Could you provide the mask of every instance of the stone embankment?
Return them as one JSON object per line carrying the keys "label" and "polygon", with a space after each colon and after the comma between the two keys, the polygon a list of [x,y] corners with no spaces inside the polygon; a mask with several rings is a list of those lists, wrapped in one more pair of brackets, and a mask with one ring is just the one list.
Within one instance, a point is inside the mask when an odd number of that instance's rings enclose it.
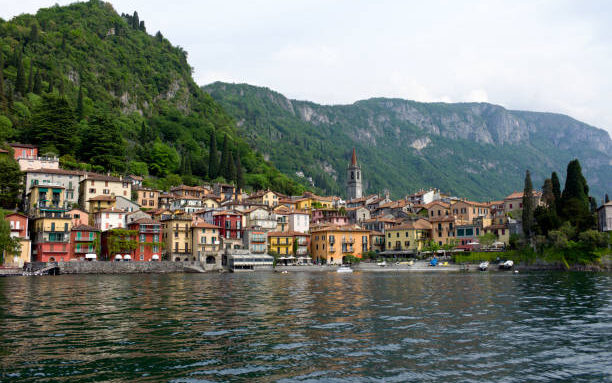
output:
{"label": "stone embankment", "polygon": [[199,273],[207,271],[215,271],[219,269],[214,265],[206,265],[199,262],[168,262],[164,261],[160,262],[100,262],[58,262],[61,274],[121,274],[144,273]]}

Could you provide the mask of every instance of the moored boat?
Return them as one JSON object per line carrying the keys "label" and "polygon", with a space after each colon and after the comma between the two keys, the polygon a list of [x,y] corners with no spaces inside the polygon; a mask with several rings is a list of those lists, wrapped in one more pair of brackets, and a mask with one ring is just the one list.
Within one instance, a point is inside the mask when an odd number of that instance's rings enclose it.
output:
{"label": "moored boat", "polygon": [[489,262],[485,261],[479,264],[479,270],[481,271],[485,271],[487,270],[489,266]]}
{"label": "moored boat", "polygon": [[342,265],[337,269],[337,273],[351,273],[354,271],[349,267],[351,266],[343,265]]}
{"label": "moored boat", "polygon": [[499,269],[507,269],[505,270],[512,269],[514,265],[514,264],[512,260],[507,260],[504,262],[499,264]]}

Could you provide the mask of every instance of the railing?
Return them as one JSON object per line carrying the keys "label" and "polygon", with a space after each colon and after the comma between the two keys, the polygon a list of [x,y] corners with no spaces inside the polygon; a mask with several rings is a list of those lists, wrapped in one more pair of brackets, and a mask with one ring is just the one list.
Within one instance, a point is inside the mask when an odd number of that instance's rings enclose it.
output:
{"label": "railing", "polygon": [[35,243],[69,243],[69,238],[61,239],[62,240],[57,239],[51,240],[47,238],[42,238],[44,239],[36,240]]}
{"label": "railing", "polygon": [[350,238],[348,239],[343,239],[342,242],[344,244],[354,244],[355,242],[354,238]]}
{"label": "railing", "polygon": [[158,234],[162,231],[161,230],[160,228],[156,229],[148,228],[142,228],[142,226],[139,230],[139,233],[151,233]]}
{"label": "railing", "polygon": [[90,248],[75,248],[75,253],[92,253],[96,250],[92,247]]}
{"label": "railing", "polygon": [[350,253],[354,252],[354,250],[351,246],[351,248],[343,248],[342,251],[344,253]]}

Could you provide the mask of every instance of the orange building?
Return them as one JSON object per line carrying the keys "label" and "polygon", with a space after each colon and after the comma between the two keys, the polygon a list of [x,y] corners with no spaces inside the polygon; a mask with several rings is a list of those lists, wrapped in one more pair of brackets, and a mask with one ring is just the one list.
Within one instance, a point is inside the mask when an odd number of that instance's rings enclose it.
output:
{"label": "orange building", "polygon": [[360,258],[364,252],[369,251],[369,241],[370,231],[356,226],[324,226],[311,229],[311,256],[316,261],[322,261],[331,264],[342,264],[346,256],[351,255]]}

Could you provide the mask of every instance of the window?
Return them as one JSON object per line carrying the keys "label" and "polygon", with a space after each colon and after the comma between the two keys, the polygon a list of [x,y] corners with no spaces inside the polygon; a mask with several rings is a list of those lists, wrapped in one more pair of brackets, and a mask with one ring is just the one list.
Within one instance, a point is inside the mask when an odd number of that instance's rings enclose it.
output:
{"label": "window", "polygon": [[405,241],[404,243],[405,247],[409,247],[410,245],[410,241]]}
{"label": "window", "polygon": [[103,194],[110,194],[110,190],[108,189],[103,189]]}
{"label": "window", "polygon": [[96,189],[94,189],[90,188],[89,191],[89,193],[95,194],[96,193]]}
{"label": "window", "polygon": [[143,242],[145,242],[145,236],[146,235],[142,234],[140,236],[140,240],[141,244]]}
{"label": "window", "polygon": [[144,256],[142,253],[140,256],[140,261],[144,261]]}

